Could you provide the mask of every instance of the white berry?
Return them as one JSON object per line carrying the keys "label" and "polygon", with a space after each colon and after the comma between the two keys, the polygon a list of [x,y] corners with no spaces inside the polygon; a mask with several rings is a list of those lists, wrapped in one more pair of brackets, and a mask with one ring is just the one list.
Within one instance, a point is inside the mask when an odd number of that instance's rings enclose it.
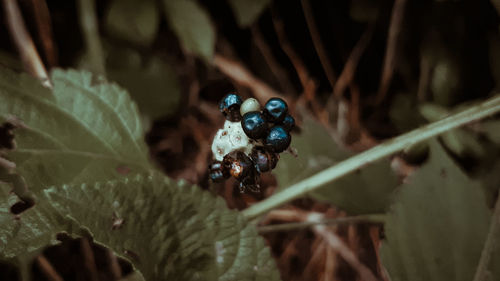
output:
{"label": "white berry", "polygon": [[242,116],[246,113],[256,111],[260,111],[260,105],[258,101],[254,98],[249,98],[244,101],[241,106],[240,109],[241,116]]}
{"label": "white berry", "polygon": [[223,128],[218,131],[215,136],[212,145],[212,151],[215,159],[219,161],[223,160],[224,156],[233,151],[238,150],[243,152],[247,154],[247,155],[251,152],[254,145],[250,140],[243,130],[241,126],[241,122],[233,122],[226,120]]}

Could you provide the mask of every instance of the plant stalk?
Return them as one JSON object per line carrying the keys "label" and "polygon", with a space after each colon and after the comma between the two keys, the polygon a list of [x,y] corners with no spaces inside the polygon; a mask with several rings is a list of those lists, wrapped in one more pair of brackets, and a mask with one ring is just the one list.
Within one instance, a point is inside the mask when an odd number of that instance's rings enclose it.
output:
{"label": "plant stalk", "polygon": [[475,274],[473,281],[485,281],[490,280],[490,264],[492,256],[494,252],[498,247],[497,242],[497,238],[499,234],[500,230],[500,196],[498,196],[495,205],[492,217],[491,219],[489,231],[487,236]]}
{"label": "plant stalk", "polygon": [[105,64],[102,44],[100,38],[98,27],[98,23],[96,13],[95,0],[78,0],[77,3],[78,5],[79,21],[84,38],[86,46],[86,50],[89,62],[88,61],[89,66],[94,73],[102,75],[105,75]]}
{"label": "plant stalk", "polygon": [[362,223],[383,224],[385,221],[385,214],[371,214],[369,215],[363,215],[347,217],[343,217],[331,219],[327,219],[320,221],[305,221],[301,222],[285,223],[269,225],[261,226],[257,228],[260,234],[281,231],[298,230],[314,226],[321,225],[328,225],[349,224]]}
{"label": "plant stalk", "polygon": [[429,124],[394,138],[388,140],[372,148],[340,162],[335,165],[292,185],[280,192],[246,209],[242,213],[247,219],[251,219],[261,215],[273,209],[302,196],[321,187],[376,161],[391,155],[413,145],[474,121],[484,118],[500,111],[500,95],[496,95],[487,100],[438,121]]}

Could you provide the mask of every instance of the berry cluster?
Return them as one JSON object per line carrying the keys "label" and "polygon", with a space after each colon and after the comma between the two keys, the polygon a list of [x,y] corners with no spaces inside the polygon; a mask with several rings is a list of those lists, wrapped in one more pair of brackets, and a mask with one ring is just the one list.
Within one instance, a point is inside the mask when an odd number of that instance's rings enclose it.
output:
{"label": "berry cluster", "polygon": [[219,109],[226,118],[226,122],[223,129],[219,130],[214,139],[212,149],[215,159],[213,163],[209,165],[210,179],[216,182],[222,181],[232,176],[240,182],[240,190],[244,192],[247,188],[253,191],[259,191],[258,179],[260,174],[271,170],[275,168],[279,158],[279,154],[287,149],[291,142],[290,132],[295,125],[295,120],[288,112],[288,107],[285,101],[279,98],[270,98],[262,110],[260,105],[256,99],[250,98],[244,101],[237,94],[231,93],[224,97],[220,104]]}

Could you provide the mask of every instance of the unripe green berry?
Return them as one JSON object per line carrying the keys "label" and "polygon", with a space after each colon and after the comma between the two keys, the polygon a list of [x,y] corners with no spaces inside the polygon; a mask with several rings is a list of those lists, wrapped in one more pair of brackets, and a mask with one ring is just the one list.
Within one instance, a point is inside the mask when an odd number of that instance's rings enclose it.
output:
{"label": "unripe green berry", "polygon": [[240,109],[241,116],[245,115],[246,113],[256,111],[260,111],[260,105],[258,101],[254,98],[249,98],[244,101],[241,106]]}

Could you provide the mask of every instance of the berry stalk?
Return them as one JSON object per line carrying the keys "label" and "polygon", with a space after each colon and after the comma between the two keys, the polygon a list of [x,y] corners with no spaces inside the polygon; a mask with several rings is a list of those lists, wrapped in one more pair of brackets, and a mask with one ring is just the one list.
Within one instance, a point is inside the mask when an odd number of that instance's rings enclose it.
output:
{"label": "berry stalk", "polygon": [[280,192],[250,207],[241,212],[248,220],[259,216],[269,211],[319,188],[340,178],[376,161],[400,151],[408,147],[474,121],[479,120],[495,113],[500,112],[500,95],[497,95],[477,105],[472,106],[457,113],[440,120],[421,127],[410,132],[388,140],[372,148],[347,159],[310,177],[292,185]]}

